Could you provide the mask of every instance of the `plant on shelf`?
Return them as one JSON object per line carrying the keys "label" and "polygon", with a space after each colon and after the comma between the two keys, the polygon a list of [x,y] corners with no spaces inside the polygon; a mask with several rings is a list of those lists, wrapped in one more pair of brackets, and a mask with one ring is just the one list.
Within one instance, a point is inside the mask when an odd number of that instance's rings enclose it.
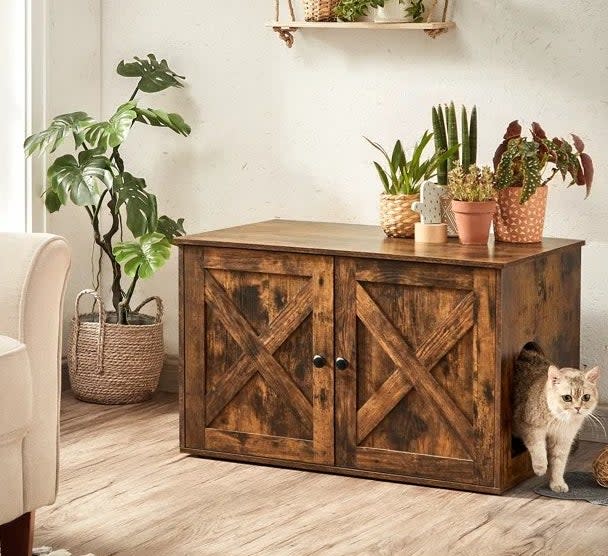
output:
{"label": "plant on shelf", "polygon": [[[109,314],[107,322],[120,326],[142,323],[143,316],[131,308],[132,297],[139,280],[149,278],[169,260],[172,240],[184,233],[183,218],[175,220],[165,215],[159,215],[157,197],[150,192],[144,179],[127,171],[121,148],[136,124],[166,128],[180,135],[188,136],[191,130],[180,115],[142,106],[136,98],[139,93],[156,93],[172,87],[181,88],[183,77],[173,71],[165,60],[158,60],[152,53],[145,58],[129,62],[121,61],[116,70],[119,75],[138,80],[131,95],[107,121],[96,121],[85,112],[79,111],[55,117],[48,128],[27,138],[23,144],[26,156],[44,152],[53,153],[68,138],[72,137],[74,154],[65,154],[56,158],[47,171],[47,186],[43,194],[46,207],[53,214],[70,202],[84,209],[91,223],[93,242],[101,249],[96,281],[98,290],[102,256],[108,262],[112,273],[111,296],[114,312]],[[123,356],[129,359],[131,350],[124,344]],[[103,361],[109,361],[108,346],[105,346]],[[131,232],[132,240],[123,239],[127,232]],[[122,284],[125,276],[131,278],[128,285]],[[105,369],[96,369],[101,374],[111,374]],[[101,305],[103,296],[94,291]],[[78,357],[79,367],[83,370],[83,361]],[[76,317],[74,326],[80,326],[80,320]]]}
{"label": "plant on shelf", "polygon": [[373,8],[384,7],[385,0],[340,0],[334,10],[336,17],[340,20],[348,22],[354,22],[368,15],[368,10]]}
{"label": "plant on shelf", "polygon": [[417,23],[422,22],[425,10],[424,0],[409,0],[409,5],[405,10],[405,14],[410,18],[412,22]]}
{"label": "plant on shelf", "polygon": [[451,199],[452,209],[455,215],[460,242],[464,244],[487,244],[489,236],[490,227],[496,208],[494,181],[494,174],[489,166],[480,168],[476,165],[471,165],[466,169],[458,163],[448,174],[448,189]]}
{"label": "plant on shelf", "polygon": [[373,162],[384,189],[384,193],[381,197],[381,207],[382,225],[387,235],[394,237],[413,237],[415,224],[419,219],[419,214],[411,209],[411,203],[419,199],[420,186],[426,181],[433,179],[436,175],[438,166],[455,152],[457,146],[449,149],[442,153],[435,153],[427,158],[423,158],[424,152],[433,137],[432,133],[426,131],[415,146],[408,161],[400,139],[396,141],[391,155],[380,145],[365,137],[366,141],[382,154],[388,164],[386,170],[377,162]]}
{"label": "plant on shelf", "polygon": [[586,197],[590,194],[594,172],[592,158],[584,151],[585,145],[578,135],[572,134],[572,143],[562,138],[549,139],[542,127],[534,121],[530,130],[531,137],[522,136],[522,127],[517,120],[510,123],[504,136],[494,155],[495,183],[498,193],[498,209],[495,221],[495,229],[498,240],[511,242],[524,243],[541,241],[543,228],[548,190],[545,186],[559,174],[563,180],[569,180],[569,186],[575,184],[586,187]]}

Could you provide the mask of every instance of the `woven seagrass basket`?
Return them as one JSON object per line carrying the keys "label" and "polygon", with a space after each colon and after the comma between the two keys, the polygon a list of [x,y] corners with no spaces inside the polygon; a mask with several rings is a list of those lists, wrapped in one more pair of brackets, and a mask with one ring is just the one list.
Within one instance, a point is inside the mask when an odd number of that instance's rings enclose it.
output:
{"label": "woven seagrass basket", "polygon": [[[84,290],[77,295],[75,305],[75,314],[72,320],[72,332],[69,339],[68,354],[68,367],[72,391],[77,398],[83,401],[104,404],[125,404],[138,403],[149,399],[157,388],[164,359],[163,325],[162,320],[163,311],[162,302],[159,297],[149,297],[130,314],[128,325],[117,324],[116,312],[106,313],[101,297],[93,290]],[[79,301],[83,295],[92,295],[96,301],[98,313],[79,314]],[[157,313],[155,317],[140,313],[141,308],[152,300],[157,303]]]}
{"label": "woven seagrass basket", "polygon": [[381,226],[383,230],[388,237],[404,238],[413,238],[414,234],[415,224],[420,221],[420,214],[412,210],[411,206],[413,202],[419,200],[419,194],[409,195],[393,195],[381,194],[380,205]]}
{"label": "woven seagrass basket", "polygon": [[305,21],[315,21],[319,22],[324,21],[335,21],[336,17],[334,13],[335,8],[339,2],[339,0],[303,0]]}

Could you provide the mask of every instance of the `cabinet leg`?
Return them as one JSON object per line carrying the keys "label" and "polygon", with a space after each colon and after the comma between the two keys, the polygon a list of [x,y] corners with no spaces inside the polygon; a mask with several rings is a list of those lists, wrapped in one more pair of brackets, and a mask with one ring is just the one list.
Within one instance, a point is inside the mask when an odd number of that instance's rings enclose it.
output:
{"label": "cabinet leg", "polygon": [[34,522],[34,511],[24,514],[11,522],[0,526],[0,546],[2,556],[31,556],[33,548]]}

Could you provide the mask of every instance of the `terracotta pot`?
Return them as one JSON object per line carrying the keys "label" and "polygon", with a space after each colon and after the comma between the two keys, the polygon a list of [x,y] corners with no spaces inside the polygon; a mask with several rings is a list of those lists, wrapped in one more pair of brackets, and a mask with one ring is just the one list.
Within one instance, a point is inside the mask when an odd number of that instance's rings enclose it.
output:
{"label": "terracotta pot", "polygon": [[522,187],[510,187],[499,191],[497,211],[494,218],[494,233],[497,241],[515,243],[536,243],[542,241],[548,190],[547,186],[538,188],[529,200],[523,204],[519,203]]}
{"label": "terracotta pot", "polygon": [[488,243],[490,227],[493,216],[496,210],[496,201],[470,202],[452,200],[452,208],[455,216],[460,242],[465,245],[484,245]]}
{"label": "terracotta pot", "polygon": [[383,230],[388,237],[408,238],[414,238],[415,224],[420,221],[420,214],[412,210],[412,203],[420,199],[419,194],[409,195],[393,195],[381,194],[380,207],[381,226]]}

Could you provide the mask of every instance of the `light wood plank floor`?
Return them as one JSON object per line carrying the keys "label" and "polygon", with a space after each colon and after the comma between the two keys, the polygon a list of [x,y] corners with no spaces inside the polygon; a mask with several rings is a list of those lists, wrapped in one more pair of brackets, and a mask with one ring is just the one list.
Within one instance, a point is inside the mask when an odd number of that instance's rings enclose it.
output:
{"label": "light wood plank floor", "polygon": [[[182,556],[191,555],[431,555],[608,555],[608,509],[583,502],[561,501],[537,497],[531,490],[537,478],[501,497],[201,459],[178,453],[178,421],[176,396],[160,393],[153,402],[131,407],[105,407],[79,403],[66,393],[62,413],[61,486],[56,504],[37,513],[36,544],[70,549],[75,556],[91,552],[97,556],[122,555]],[[573,468],[586,468],[581,462],[590,461],[602,446],[584,442],[571,463]]]}

